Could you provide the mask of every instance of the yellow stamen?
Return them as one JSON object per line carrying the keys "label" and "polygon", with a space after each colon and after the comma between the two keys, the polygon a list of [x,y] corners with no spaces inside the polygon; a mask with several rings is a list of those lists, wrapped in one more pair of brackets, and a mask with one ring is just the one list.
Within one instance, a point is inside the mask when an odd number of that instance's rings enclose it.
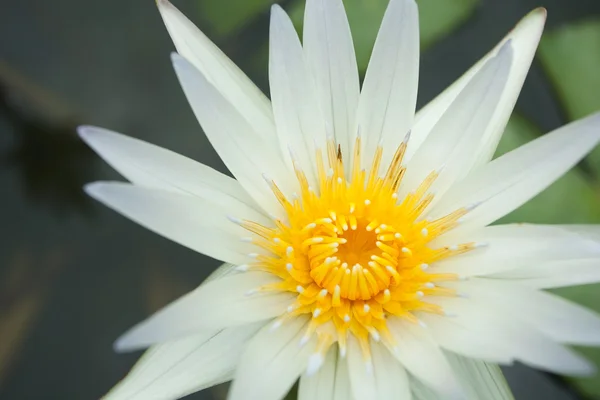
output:
{"label": "yellow stamen", "polygon": [[269,181],[273,193],[286,212],[288,219],[274,221],[274,227],[266,227],[251,221],[240,221],[240,225],[253,234],[247,241],[265,250],[255,256],[254,262],[238,269],[265,271],[280,277],[281,281],[258,288],[252,293],[267,291],[288,291],[296,294],[297,298],[286,314],[274,322],[275,327],[294,316],[309,315],[310,321],[301,343],[307,343],[313,335],[317,335],[317,349],[313,355],[311,368],[317,368],[330,345],[337,340],[343,355],[346,348],[346,335],[351,334],[357,339],[366,362],[370,365],[369,337],[391,343],[393,339],[385,322],[390,317],[402,318],[412,323],[419,323],[413,312],[426,312],[444,315],[442,307],[427,302],[427,296],[457,296],[456,292],[436,283],[458,279],[455,274],[435,273],[435,263],[445,258],[458,255],[478,247],[474,242],[438,248],[431,247],[432,241],[458,224],[471,208],[462,208],[435,220],[423,219],[423,213],[435,198],[429,191],[440,172],[432,171],[417,188],[403,199],[398,199],[397,192],[405,172],[402,162],[407,146],[407,139],[400,144],[384,174],[380,175],[383,148],[378,145],[369,171],[361,169],[361,139],[358,135],[354,143],[352,168],[347,179],[344,173],[344,158],[340,148],[332,139],[327,141],[326,158],[320,149],[316,149],[316,168],[318,187],[311,188],[307,177],[294,161],[294,168],[301,192],[289,200],[273,182]]}

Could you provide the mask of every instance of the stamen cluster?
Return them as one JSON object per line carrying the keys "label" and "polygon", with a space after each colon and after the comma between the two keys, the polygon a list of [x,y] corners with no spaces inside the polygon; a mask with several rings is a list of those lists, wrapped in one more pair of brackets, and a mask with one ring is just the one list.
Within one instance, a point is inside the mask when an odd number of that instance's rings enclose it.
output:
{"label": "stamen cluster", "polygon": [[389,342],[393,341],[386,326],[386,319],[392,315],[419,323],[413,312],[420,311],[444,314],[441,308],[424,300],[425,296],[456,295],[453,290],[438,286],[436,282],[456,279],[456,275],[430,273],[429,265],[443,258],[462,253],[474,247],[473,243],[435,249],[427,246],[432,240],[453,227],[469,210],[460,209],[442,218],[431,220],[420,218],[435,196],[428,192],[438,175],[437,171],[430,173],[415,191],[400,200],[397,194],[405,169],[401,164],[408,142],[408,135],[397,150],[385,174],[380,175],[380,165],[383,149],[378,145],[369,173],[360,166],[361,138],[356,138],[350,179],[346,179],[342,157],[333,140],[328,141],[326,162],[320,149],[316,153],[318,188],[311,187],[303,171],[294,163],[295,171],[300,187],[300,194],[292,199],[286,198],[273,181],[269,182],[275,195],[286,212],[288,220],[275,220],[275,228],[270,228],[245,220],[242,225],[257,236],[252,241],[267,250],[269,255],[260,255],[248,268],[270,272],[280,277],[281,281],[260,290],[279,290],[297,293],[297,300],[274,325],[278,326],[287,318],[307,314],[312,316],[303,340],[307,342],[314,333],[318,335],[318,348],[324,351],[335,341],[339,342],[342,353],[345,352],[347,333],[351,333],[358,339],[366,359],[370,359],[368,340],[370,334],[377,341],[383,336]]}

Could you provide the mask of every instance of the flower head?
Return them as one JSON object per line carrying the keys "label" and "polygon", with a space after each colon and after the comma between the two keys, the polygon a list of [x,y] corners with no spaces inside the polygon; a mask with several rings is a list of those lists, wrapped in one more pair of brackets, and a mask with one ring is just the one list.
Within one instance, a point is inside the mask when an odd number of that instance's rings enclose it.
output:
{"label": "flower head", "polygon": [[81,127],[81,137],[132,183],[93,183],[86,188],[90,195],[157,233],[227,263],[207,282],[130,330],[115,343],[121,351],[154,345],[132,373],[107,398],[175,398],[233,378],[231,399],[280,399],[300,376],[300,399],[328,398],[430,398],[432,392],[450,398],[490,398],[485,376],[502,377],[493,365],[520,361],[538,368],[566,374],[589,374],[591,366],[563,344],[600,344],[600,319],[592,313],[539,289],[600,281],[598,228],[590,226],[488,225],[533,197],[575,164],[600,141],[600,113],[570,124],[490,162],[518,95],[542,31],[546,11],[532,11],[494,50],[415,116],[419,51],[417,7],[413,0],[390,0],[362,87],[359,83],[351,36],[341,0],[307,0],[303,45],[283,9],[273,5],[270,34],[270,102],[215,46],[166,0],[157,3],[179,53],[172,56],[173,64],[190,103],[205,132],[236,180],[172,152],[98,128]]}

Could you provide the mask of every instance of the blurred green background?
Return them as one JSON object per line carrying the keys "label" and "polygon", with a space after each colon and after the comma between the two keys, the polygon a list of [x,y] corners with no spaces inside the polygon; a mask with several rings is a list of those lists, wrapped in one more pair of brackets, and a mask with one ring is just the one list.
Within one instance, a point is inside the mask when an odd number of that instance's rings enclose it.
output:
{"label": "blurred green background", "polygon": [[[225,172],[225,168],[197,125],[172,72],[168,55],[174,49],[152,0],[84,2],[75,0],[24,0],[3,4],[0,19],[0,183],[2,189],[0,261],[0,399],[97,399],[129,371],[139,354],[118,355],[112,352],[111,343],[121,332],[171,300],[198,285],[219,263],[162,239],[87,199],[80,190],[83,183],[97,179],[121,179],[79,141],[73,129],[80,123],[100,125],[170,148]],[[600,0],[419,0],[422,48],[419,105],[424,105],[499,41],[520,18],[537,6],[546,6],[550,15],[539,51],[498,152],[505,152],[565,123],[600,109]],[[257,84],[267,91],[268,10],[273,0],[178,0],[174,2],[214,40]],[[552,187],[504,220],[550,223],[600,223],[600,147]],[[517,399],[600,399],[600,378],[568,380],[517,366],[505,370]],[[344,0],[352,29],[360,69],[363,74],[387,0]],[[592,285],[558,290],[561,295],[600,311],[600,285]],[[286,0],[278,2],[288,11],[301,31],[304,0]],[[218,387],[189,397],[201,399],[223,398],[227,387]],[[600,366],[600,349],[579,349]]]}

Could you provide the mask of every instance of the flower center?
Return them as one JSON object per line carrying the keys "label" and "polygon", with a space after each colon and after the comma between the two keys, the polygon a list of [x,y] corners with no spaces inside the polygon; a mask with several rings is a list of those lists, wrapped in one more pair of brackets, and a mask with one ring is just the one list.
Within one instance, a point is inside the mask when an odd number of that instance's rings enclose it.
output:
{"label": "flower center", "polygon": [[310,269],[310,275],[316,284],[333,296],[333,302],[338,303],[340,299],[357,300],[369,300],[384,290],[399,283],[397,269],[401,261],[402,248],[400,239],[402,235],[386,225],[351,215],[336,215],[336,220],[342,221],[341,228],[334,231],[327,226],[317,225],[309,242],[317,242],[307,248],[307,256]]}
{"label": "flower center", "polygon": [[270,182],[273,192],[287,213],[287,221],[276,220],[271,228],[247,221],[242,222],[242,226],[255,234],[254,243],[269,251],[269,255],[261,255],[248,268],[270,272],[280,277],[281,281],[259,289],[295,292],[298,299],[277,322],[276,326],[287,318],[307,314],[312,317],[303,340],[307,341],[316,333],[319,339],[319,349],[324,352],[332,342],[337,341],[344,353],[347,333],[351,333],[358,339],[366,359],[370,357],[368,335],[379,341],[382,336],[389,344],[393,339],[387,330],[386,319],[395,316],[417,323],[416,311],[443,314],[441,307],[427,302],[425,297],[456,295],[453,290],[438,285],[438,282],[456,279],[456,275],[431,272],[430,265],[444,258],[465,252],[473,248],[473,243],[441,248],[430,248],[431,240],[452,229],[469,210],[463,208],[436,220],[423,219],[422,214],[433,201],[433,194],[427,193],[438,175],[437,170],[428,175],[417,189],[402,199],[398,199],[398,189],[405,171],[402,162],[408,138],[399,146],[391,163],[384,174],[380,175],[380,163],[383,149],[378,146],[369,172],[360,168],[360,143],[360,136],[355,141],[353,164],[350,173],[350,179],[346,179],[341,154],[332,140],[328,144],[326,162],[318,149],[316,155],[318,187],[312,188],[302,170],[295,163],[295,171],[302,191],[292,199],[287,199],[274,183]]}

